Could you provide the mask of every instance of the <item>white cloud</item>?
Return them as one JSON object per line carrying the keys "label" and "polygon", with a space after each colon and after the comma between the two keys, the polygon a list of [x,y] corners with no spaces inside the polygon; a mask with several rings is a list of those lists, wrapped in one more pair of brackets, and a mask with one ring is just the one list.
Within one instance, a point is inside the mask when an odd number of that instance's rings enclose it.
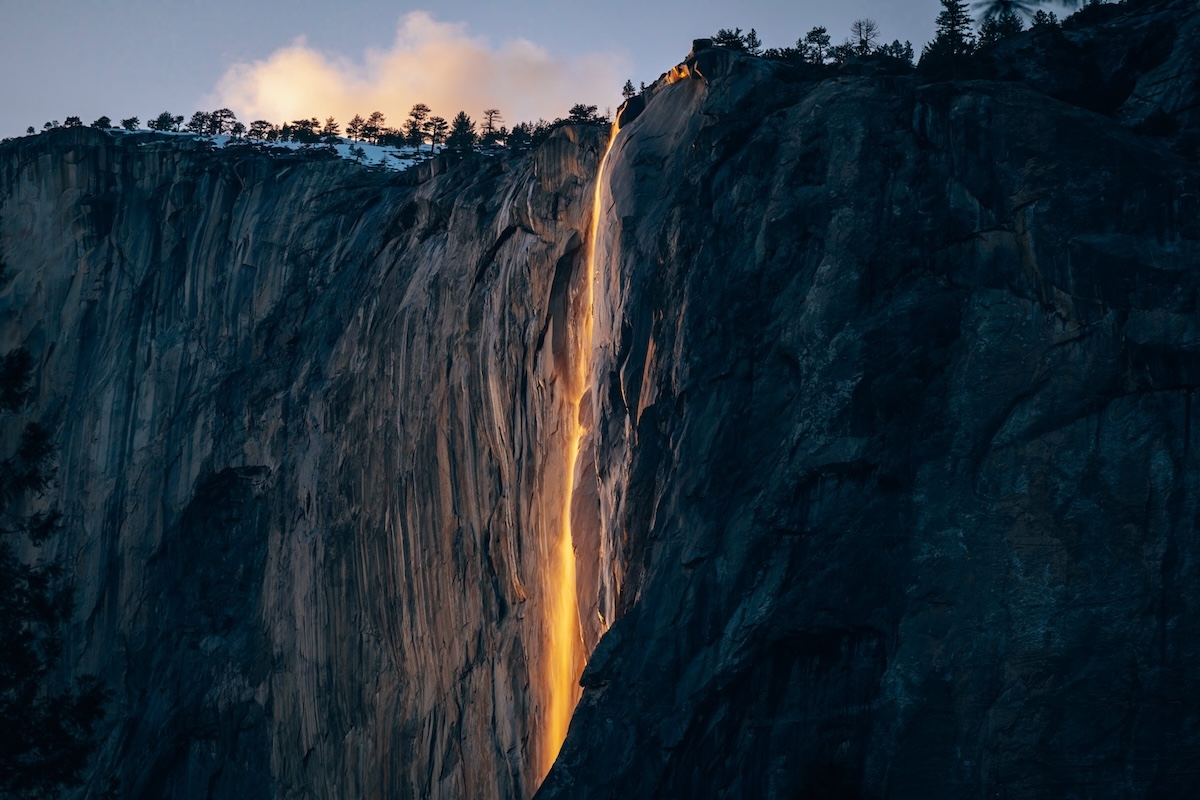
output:
{"label": "white cloud", "polygon": [[470,36],[464,23],[440,23],[420,10],[403,16],[392,48],[367,50],[360,62],[312,49],[302,37],[260,61],[232,65],[202,103],[205,108],[229,107],[245,122],[264,118],[277,124],[299,118],[334,116],[342,125],[354,115],[380,110],[386,114],[390,125],[399,126],[414,103],[422,102],[447,119],[462,109],[478,122],[484,108],[499,108],[506,123],[564,116],[571,105],[582,102],[616,110],[627,67],[626,59],[611,53],[582,54],[568,58],[556,58],[532,42],[520,38],[494,46],[484,37]]}

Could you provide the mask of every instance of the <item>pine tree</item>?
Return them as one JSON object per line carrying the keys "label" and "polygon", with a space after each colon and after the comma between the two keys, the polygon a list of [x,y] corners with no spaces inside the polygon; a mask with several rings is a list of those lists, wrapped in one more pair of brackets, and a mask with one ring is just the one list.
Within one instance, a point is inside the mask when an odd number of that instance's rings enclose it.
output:
{"label": "pine tree", "polygon": [[313,144],[319,141],[320,137],[319,129],[320,125],[319,121],[315,118],[293,120],[290,125],[284,126],[288,133],[289,137],[292,141],[305,144]]}
{"label": "pine tree", "polygon": [[853,40],[853,47],[855,55],[862,57],[869,55],[874,51],[879,31],[878,25],[873,19],[864,18],[853,21],[851,29]]}
{"label": "pine tree", "polygon": [[847,40],[842,43],[831,47],[828,52],[828,58],[831,63],[839,65],[847,63],[855,54],[853,43]]}
{"label": "pine tree", "polygon": [[378,110],[371,113],[362,127],[361,133],[364,139],[370,140],[377,143],[378,138],[383,131],[385,126],[386,118],[384,114]]}
{"label": "pine tree", "polygon": [[485,147],[494,146],[501,137],[501,129],[502,117],[499,109],[491,108],[485,110],[483,113],[482,129],[480,139],[480,145]]}
{"label": "pine tree", "polygon": [[746,52],[752,55],[759,55],[761,52],[761,42],[754,28],[751,28],[748,34],[746,34],[743,40],[744,48]]}
{"label": "pine tree", "polygon": [[811,29],[802,40],[797,42],[797,46],[802,51],[805,62],[820,65],[825,63],[831,44],[831,38],[825,27],[817,26]]}
{"label": "pine tree", "polygon": [[1007,13],[1015,15],[1032,15],[1039,0],[983,0],[975,5],[982,11],[985,21],[998,15]]}
{"label": "pine tree", "polygon": [[592,105],[581,104],[574,104],[570,109],[568,115],[568,119],[571,123],[580,124],[593,123],[597,121],[597,106]]}
{"label": "pine tree", "polygon": [[340,126],[333,116],[327,117],[320,131],[320,135],[321,141],[330,144],[337,144],[340,140]]}
{"label": "pine tree", "polygon": [[154,118],[147,121],[147,127],[152,130],[161,131],[170,131],[177,130],[178,122],[182,122],[182,117],[177,117],[173,115],[168,111],[163,111]]}
{"label": "pine tree", "polygon": [[911,42],[906,40],[903,44],[897,39],[891,43],[878,48],[875,52],[882,55],[901,60],[912,66],[914,56],[914,51]]}
{"label": "pine tree", "polygon": [[941,0],[943,10],[938,16],[935,22],[935,39],[942,39],[948,43],[954,55],[968,55],[974,50],[974,37],[972,31],[972,18],[968,10],[968,6],[966,0]]}
{"label": "pine tree", "polygon": [[464,153],[473,150],[477,139],[475,124],[464,111],[459,111],[451,123],[450,132],[446,140],[446,149]]}
{"label": "pine tree", "polygon": [[187,124],[186,130],[197,135],[205,135],[210,126],[210,116],[207,112],[197,111],[196,110]]}
{"label": "pine tree", "polygon": [[1034,15],[1031,22],[1031,27],[1035,28],[1042,27],[1058,27],[1058,20],[1056,16],[1053,12],[1047,12],[1043,10],[1039,10]]}
{"label": "pine tree", "polygon": [[1022,32],[1024,28],[1024,24],[1021,18],[1014,12],[1006,10],[986,17],[980,27],[979,40],[979,47],[988,46]]}
{"label": "pine tree", "polygon": [[530,123],[525,122],[516,124],[507,136],[507,145],[510,150],[518,151],[528,148],[532,139]]}
{"label": "pine tree", "polygon": [[[24,537],[36,547],[57,531],[60,517],[55,511],[30,513],[23,509],[43,494],[53,478],[49,463],[54,451],[47,431],[35,422],[25,423],[16,451],[0,463],[0,796],[7,798],[41,798],[58,796],[62,790],[81,784],[80,777],[96,744],[93,733],[102,716],[108,693],[93,677],[80,678],[72,689],[58,691],[48,681],[62,654],[62,627],[71,614],[71,593],[58,566],[25,563],[10,542]],[[8,418],[20,411],[31,394],[33,358],[22,348],[0,356],[0,411]]]}
{"label": "pine tree", "polygon": [[208,116],[208,125],[206,133],[213,136],[231,133],[233,125],[237,122],[236,116],[233,111],[227,108],[221,108],[211,112]]}
{"label": "pine tree", "polygon": [[714,44],[720,46],[739,51],[746,51],[746,46],[745,37],[742,33],[740,28],[732,29],[734,30],[722,28],[712,38]]}
{"label": "pine tree", "polygon": [[264,140],[268,138],[268,133],[272,127],[271,122],[264,120],[255,120],[250,124],[247,136],[252,139]]}
{"label": "pine tree", "polygon": [[425,139],[425,123],[431,111],[430,107],[423,103],[417,103],[411,108],[408,119],[405,124],[405,133],[408,144],[413,147],[419,148]]}
{"label": "pine tree", "polygon": [[484,110],[483,134],[488,135],[495,134],[498,129],[498,124],[503,121],[501,113],[499,109],[492,108]]}
{"label": "pine tree", "polygon": [[437,145],[445,140],[449,127],[449,123],[443,118],[439,116],[435,116],[428,119],[424,124],[424,134],[430,140],[431,146],[431,153],[436,151]]}
{"label": "pine tree", "polygon": [[935,20],[936,31],[934,39],[927,44],[922,53],[920,67],[924,72],[941,77],[958,77],[965,71],[969,57],[975,51],[975,38],[972,32],[972,20],[965,0],[940,0],[943,9]]}
{"label": "pine tree", "polygon": [[627,100],[635,96],[637,92],[631,80],[632,79],[627,79],[622,89],[622,96]]}

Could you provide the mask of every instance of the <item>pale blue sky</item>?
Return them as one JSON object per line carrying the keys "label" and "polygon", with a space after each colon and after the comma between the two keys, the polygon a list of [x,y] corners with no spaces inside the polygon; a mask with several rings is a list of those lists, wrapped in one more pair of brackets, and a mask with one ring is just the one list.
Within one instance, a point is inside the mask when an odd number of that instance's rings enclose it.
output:
{"label": "pale blue sky", "polygon": [[[911,40],[918,50],[931,34],[939,0],[842,0],[836,4],[814,0],[767,0],[660,2],[604,0],[597,2],[462,0],[449,4],[381,2],[377,0],[291,0],[287,2],[236,0],[177,2],[170,0],[0,0],[0,137],[21,134],[27,126],[78,114],[87,123],[100,115],[148,117],[164,109],[186,115],[212,101],[235,96],[215,91],[230,66],[262,61],[303,35],[308,49],[358,79],[364,103],[373,102],[390,79],[386,71],[370,76],[362,68],[365,51],[393,48],[400,19],[407,12],[423,10],[439,23],[465,23],[459,33],[485,54],[523,37],[572,67],[562,72],[578,83],[579,101],[616,106],[623,78],[649,82],[686,55],[692,39],[725,27],[756,28],[766,47],[789,45],[815,24],[826,25],[837,42],[846,36],[853,19],[869,16],[879,23],[883,39]],[[544,111],[537,96],[460,100],[537,110],[547,118],[566,113],[561,95],[571,88],[531,86],[519,91],[510,75],[504,89],[488,87],[483,92],[545,94]],[[395,108],[432,98],[408,97],[398,90]],[[323,115],[336,109],[312,108],[307,115]],[[242,75],[241,93],[249,92]],[[597,58],[577,61],[590,53]]]}

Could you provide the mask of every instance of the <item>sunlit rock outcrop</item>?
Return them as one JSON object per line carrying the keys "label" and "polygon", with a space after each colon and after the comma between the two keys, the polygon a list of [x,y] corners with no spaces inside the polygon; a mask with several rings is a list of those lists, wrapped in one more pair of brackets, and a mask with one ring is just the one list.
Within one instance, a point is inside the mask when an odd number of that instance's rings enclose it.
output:
{"label": "sunlit rock outcrop", "polygon": [[177,142],[121,140],[81,128],[20,142],[0,154],[0,241],[12,279],[3,293],[3,343],[28,345],[40,368],[34,412],[54,429],[60,453],[57,496],[66,523],[53,551],[76,567],[78,618],[67,656],[82,670],[98,673],[116,690],[111,728],[97,760],[98,782],[114,774],[125,796],[522,797],[541,779],[545,599],[554,589],[545,573],[548,532],[561,529],[567,336],[602,131],[564,131],[515,167],[489,160],[418,185],[339,162],[213,153]]}

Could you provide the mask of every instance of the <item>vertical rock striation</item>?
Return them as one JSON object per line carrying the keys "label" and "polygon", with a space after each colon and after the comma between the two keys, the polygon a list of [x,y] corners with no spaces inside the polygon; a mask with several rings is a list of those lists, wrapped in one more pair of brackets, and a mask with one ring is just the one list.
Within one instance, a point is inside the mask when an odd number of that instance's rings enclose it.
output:
{"label": "vertical rock striation", "polygon": [[27,345],[40,367],[34,412],[55,431],[59,449],[58,498],[66,526],[51,555],[74,563],[78,613],[67,657],[117,690],[94,786],[113,774],[126,797],[523,797],[541,777],[547,631],[548,551],[562,526],[568,338],[601,132],[563,130],[528,160],[467,164],[416,187],[336,161],[279,161],[257,154],[214,153],[180,140],[121,138],[79,128],[21,141],[0,151],[0,245],[13,277],[3,291],[3,345]]}

